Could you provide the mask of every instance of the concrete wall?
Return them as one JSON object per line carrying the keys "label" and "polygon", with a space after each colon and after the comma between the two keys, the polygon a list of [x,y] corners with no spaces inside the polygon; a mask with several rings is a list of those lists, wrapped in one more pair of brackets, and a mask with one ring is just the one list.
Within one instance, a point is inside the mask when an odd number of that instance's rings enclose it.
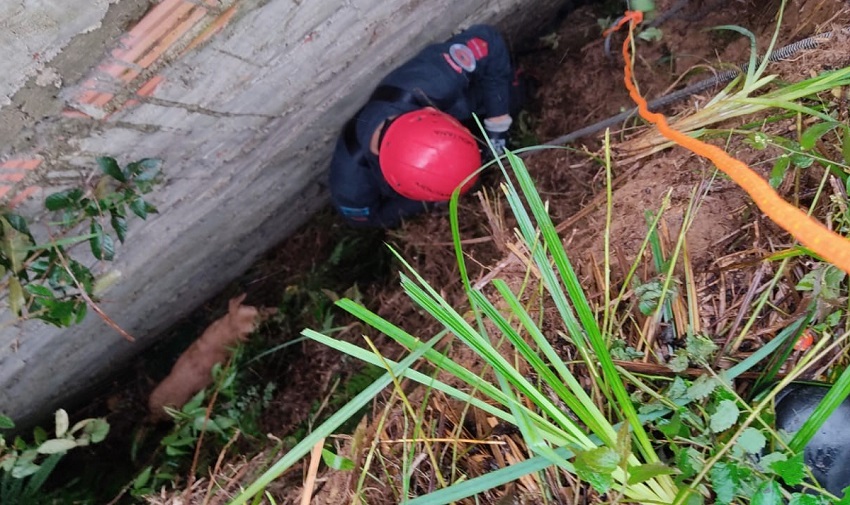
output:
{"label": "concrete wall", "polygon": [[62,330],[37,322],[10,321],[8,307],[0,305],[0,411],[24,424],[57,407],[80,399],[87,387],[124,364],[168,327],[245,270],[257,257],[283,239],[326,201],[323,182],[331,144],[343,120],[354,113],[379,78],[427,42],[443,39],[458,28],[474,22],[511,21],[503,26],[510,32],[550,17],[562,0],[341,0],[122,0],[79,2],[25,0],[0,7],[0,199],[34,220],[44,219],[42,200],[48,193],[84,182],[95,172],[94,157],[109,154],[124,163],[144,157],[163,158],[166,181],[150,197],[161,213],[146,220],[132,219],[128,241],[118,249],[115,262],[92,263],[94,272],[115,282],[100,295],[102,309],[137,340],[130,344],[91,313],[81,325]]}

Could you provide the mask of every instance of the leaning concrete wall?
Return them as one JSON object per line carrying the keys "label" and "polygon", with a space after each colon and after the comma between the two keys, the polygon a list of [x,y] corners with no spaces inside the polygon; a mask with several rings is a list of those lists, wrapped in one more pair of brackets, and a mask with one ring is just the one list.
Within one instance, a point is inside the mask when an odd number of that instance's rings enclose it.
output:
{"label": "leaning concrete wall", "polygon": [[0,202],[35,221],[44,221],[43,197],[56,190],[85,183],[96,170],[94,157],[109,154],[123,163],[146,157],[162,158],[166,180],[150,197],[161,212],[145,221],[131,220],[128,241],[118,248],[115,262],[91,263],[98,276],[113,280],[100,297],[100,308],[137,339],[128,343],[92,312],[83,323],[63,331],[36,321],[13,321],[5,304],[0,309],[0,411],[25,424],[50,410],[78,399],[88,385],[114,371],[151,342],[159,333],[216,292],[297,227],[326,200],[323,183],[332,141],[343,121],[357,109],[377,80],[427,42],[442,39],[464,25],[481,22],[501,23],[509,32],[551,16],[562,0],[430,0],[344,0],[197,0],[58,2],[27,0],[0,7]]}

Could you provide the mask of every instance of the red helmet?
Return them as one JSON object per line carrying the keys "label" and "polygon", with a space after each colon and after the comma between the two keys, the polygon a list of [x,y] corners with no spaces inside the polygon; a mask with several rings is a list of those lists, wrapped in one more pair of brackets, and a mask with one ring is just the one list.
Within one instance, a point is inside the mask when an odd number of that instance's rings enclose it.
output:
{"label": "red helmet", "polygon": [[[388,127],[381,141],[379,152],[379,164],[384,177],[393,189],[403,196],[414,200],[435,202],[449,200],[454,189],[481,166],[481,156],[476,141],[469,131],[452,116],[432,108],[425,108],[399,115]],[[468,191],[477,180],[477,175],[468,180],[461,189],[461,193]]]}

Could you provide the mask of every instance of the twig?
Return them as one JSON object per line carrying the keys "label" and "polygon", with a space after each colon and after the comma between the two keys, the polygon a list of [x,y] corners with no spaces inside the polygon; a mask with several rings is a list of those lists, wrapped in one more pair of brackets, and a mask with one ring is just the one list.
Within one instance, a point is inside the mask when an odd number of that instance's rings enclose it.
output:
{"label": "twig", "polygon": [[512,253],[509,253],[509,255],[498,263],[491,271],[475,283],[474,289],[480,289],[483,287],[504,270],[510,266],[519,262],[519,258]]}
{"label": "twig", "polygon": [[102,318],[104,322],[116,331],[126,340],[131,343],[135,343],[135,338],[132,336],[122,328],[113,320],[93,301],[71,270],[64,256],[58,248],[55,250],[65,271],[70,275],[79,291],[80,295],[89,306]]}
{"label": "twig", "polygon": [[449,443],[465,443],[483,445],[505,445],[505,442],[501,441],[472,439],[458,438],[413,438],[391,439],[381,440],[378,442],[383,444],[402,443],[416,443],[420,442]]}
{"label": "twig", "polygon": [[[634,361],[628,361],[614,360],[615,365],[628,371],[641,374],[667,376],[685,376],[693,378],[711,374],[709,371],[697,368],[688,368],[680,372],[675,372],[668,367],[664,365]],[[754,380],[761,378],[764,374],[761,372],[744,372],[738,376],[739,379]],[[778,373],[776,377],[784,377],[786,373]]]}
{"label": "twig", "polygon": [[310,463],[307,474],[301,499],[301,505],[309,505],[311,500],[314,487],[325,439],[323,437],[312,447]]}
{"label": "twig", "polygon": [[239,428],[237,429],[220,452],[215,465],[210,474],[210,479],[206,494],[202,503],[202,505],[208,505],[211,498],[212,489],[215,482],[215,475],[219,472],[226,453],[232,444],[236,441],[240,434]]}
{"label": "twig", "polygon": [[[193,457],[192,464],[187,479],[186,491],[184,493],[184,500],[188,501],[188,496],[195,478],[195,474],[199,459],[200,450],[202,446],[207,424],[209,420],[223,381],[218,380],[205,412],[205,416],[203,421]],[[229,368],[232,362],[232,355],[228,360],[226,368]]]}
{"label": "twig", "polygon": [[[755,296],[765,288],[761,283],[763,277],[770,269],[770,265],[766,260],[760,266],[756,272],[748,290],[741,304],[740,308],[731,328],[728,332],[726,339],[722,347],[715,357],[714,364],[715,366],[718,359],[728,351],[729,345],[742,322]],[[734,346],[733,344],[733,349],[737,348],[741,343],[737,339]]]}

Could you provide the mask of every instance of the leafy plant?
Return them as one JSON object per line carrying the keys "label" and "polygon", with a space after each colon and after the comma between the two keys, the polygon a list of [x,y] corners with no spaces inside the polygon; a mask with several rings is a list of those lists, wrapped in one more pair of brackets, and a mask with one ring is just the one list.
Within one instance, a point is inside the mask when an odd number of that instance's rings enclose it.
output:
{"label": "leafy plant", "polygon": [[199,392],[180,409],[166,408],[174,422],[168,433],[158,442],[162,453],[155,458],[156,463],[145,466],[136,476],[129,488],[131,496],[140,497],[157,492],[162,486],[174,484],[190,465],[196,465],[193,456],[204,448],[203,457],[197,460],[197,464],[204,465],[208,463],[207,458],[213,451],[240,436],[261,437],[259,429],[259,417],[270,404],[276,387],[273,382],[267,382],[262,389],[256,385],[243,387],[240,374],[243,370],[244,346],[239,345],[234,351],[228,366],[214,365],[212,372],[215,381],[212,386]]}
{"label": "leafy plant", "polygon": [[[470,285],[465,275],[457,225],[456,200],[451,206],[459,264],[473,311],[465,318],[409,267],[401,279],[405,291],[427,312],[442,322],[447,331],[479,355],[494,372],[491,380],[430,348],[443,334],[436,335],[424,342],[347,299],[337,304],[412,351],[401,363],[307,329],[305,335],[373,365],[383,366],[387,373],[303,440],[230,503],[237,505],[245,503],[352,415],[385,386],[405,378],[463,402],[518,430],[530,452],[529,459],[481,476],[452,483],[435,492],[409,499],[407,504],[445,504],[498,487],[535,472],[564,472],[584,481],[598,493],[637,503],[756,503],[807,502],[808,496],[785,488],[801,484],[805,472],[799,450],[771,428],[771,398],[822,355],[823,342],[755,405],[747,402],[730,386],[733,379],[772,356],[780,346],[793,341],[806,316],[733,368],[716,374],[710,367],[718,346],[700,334],[687,334],[684,348],[675,354],[679,370],[693,363],[705,369],[704,375],[692,380],[675,377],[663,391],[613,364],[609,341],[622,352],[628,348],[615,337],[602,334],[552,225],[520,159],[507,154],[522,190],[522,196],[507,182],[504,190],[515,214],[525,247],[560,319],[546,324],[566,327],[558,333],[595,374],[590,375],[595,399],[590,397],[538,327],[522,296],[533,289],[524,284],[514,290],[498,278],[492,281],[492,299]],[[468,385],[464,391],[411,367],[412,360],[421,357],[454,382]],[[493,344],[503,339],[511,343],[516,359],[508,362]],[[532,370],[537,382],[528,382],[529,372],[520,372],[519,360]],[[810,499],[825,503],[832,499],[822,491]],[[403,483],[401,501],[413,486]],[[636,390],[629,394],[626,384]]]}
{"label": "leafy plant", "polygon": [[[127,220],[130,212],[144,219],[157,209],[142,196],[152,191],[160,173],[161,160],[146,158],[121,167],[113,157],[99,157],[97,162],[102,174],[87,188],[72,188],[49,195],[45,201],[45,208],[59,214],[59,220],[47,227],[48,241],[38,241],[25,218],[9,211],[0,211],[0,278],[8,287],[10,308],[19,317],[40,319],[56,326],[65,327],[80,322],[86,315],[88,305],[95,296],[96,280],[91,270],[81,262],[71,257],[70,248],[86,241],[94,258],[101,260],[113,260],[115,253],[115,240],[124,243],[128,229]],[[84,227],[87,233],[76,235]]]}
{"label": "leafy plant", "polygon": [[[60,408],[55,414],[55,426],[54,437],[50,438],[47,432],[38,426],[34,431],[34,442],[30,443],[18,436],[10,444],[0,435],[0,493],[0,503],[41,503],[46,495],[43,488],[58,463],[69,450],[102,442],[108,436],[109,426],[105,419],[97,418],[84,419],[71,426],[66,411]],[[12,429],[15,425],[10,418],[0,415],[0,429]]]}
{"label": "leafy plant", "polygon": [[93,255],[96,259],[110,260],[114,259],[114,239],[104,228],[103,223],[107,217],[116,238],[123,243],[126,237],[128,211],[145,220],[150,213],[157,212],[156,208],[141,196],[152,191],[153,184],[160,172],[161,166],[160,160],[150,158],[131,163],[122,168],[113,157],[99,157],[97,162],[105,177],[101,177],[89,192],[74,188],[49,195],[45,201],[45,207],[60,214],[60,229],[64,231],[75,229],[81,224],[87,222],[90,233],[88,241]]}

